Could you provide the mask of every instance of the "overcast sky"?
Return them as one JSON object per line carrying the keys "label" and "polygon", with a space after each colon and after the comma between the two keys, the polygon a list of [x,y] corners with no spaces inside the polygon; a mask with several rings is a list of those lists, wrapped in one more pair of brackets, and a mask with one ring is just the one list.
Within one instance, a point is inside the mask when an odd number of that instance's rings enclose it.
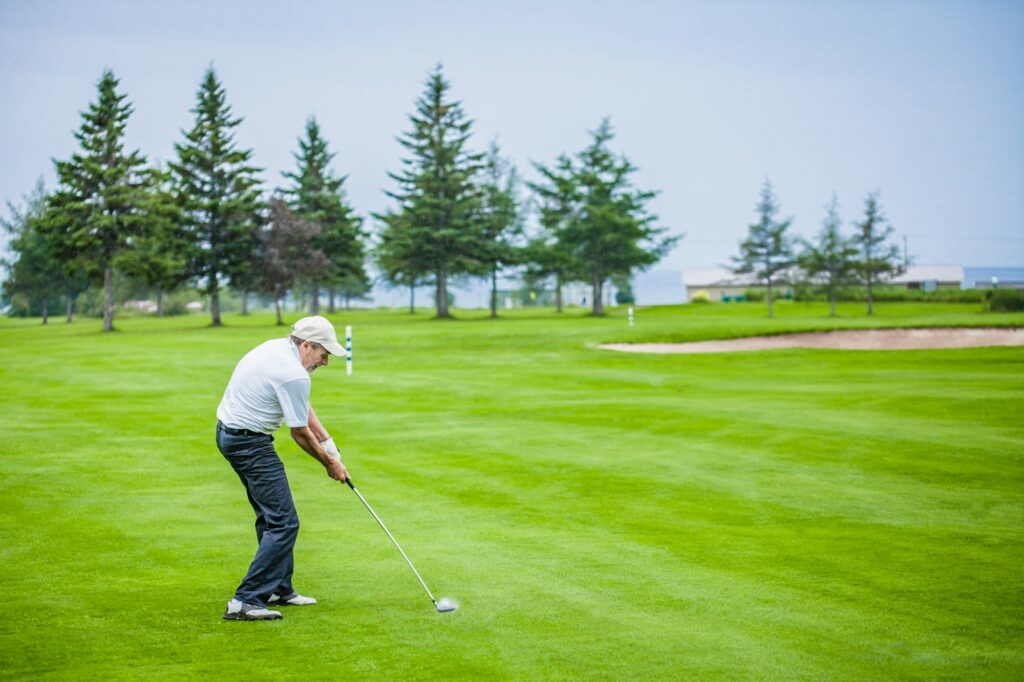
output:
{"label": "overcast sky", "polygon": [[386,208],[387,170],[397,170],[401,149],[396,141],[432,67],[439,62],[474,124],[474,144],[483,150],[494,137],[528,178],[531,164],[582,148],[603,116],[610,116],[617,133],[613,146],[639,166],[637,185],[662,192],[651,205],[665,227],[688,235],[655,270],[726,264],[751,221],[762,179],[769,178],[798,235],[817,233],[830,195],[836,191],[847,226],[861,214],[866,193],[879,190],[884,211],[918,263],[1024,266],[1024,1],[929,2],[820,0],[816,2],[470,1],[281,2],[0,1],[0,199],[19,201],[40,176],[52,187],[54,158],[67,158],[76,147],[72,135],[105,67],[113,70],[136,110],[128,125],[127,142],[155,160],[167,160],[191,119],[196,89],[207,65],[214,65],[235,113],[245,118],[236,137],[254,150],[268,187],[280,187],[308,115],[319,118],[354,207],[364,215]]}

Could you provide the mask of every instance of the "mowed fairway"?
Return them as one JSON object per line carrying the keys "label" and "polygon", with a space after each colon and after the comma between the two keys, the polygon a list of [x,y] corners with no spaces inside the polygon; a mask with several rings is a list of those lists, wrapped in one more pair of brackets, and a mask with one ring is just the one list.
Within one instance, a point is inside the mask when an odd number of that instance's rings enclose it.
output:
{"label": "mowed fairway", "polygon": [[0,634],[0,677],[42,679],[939,679],[1020,679],[1024,674],[1024,348],[867,352],[794,350],[714,355],[645,356],[597,350],[599,342],[685,340],[870,324],[887,326],[1024,324],[1024,315],[992,315],[964,305],[881,305],[873,322],[852,305],[833,323],[824,305],[787,305],[768,321],[761,305],[693,306],[640,311],[631,330],[620,307],[606,319],[519,310],[493,322],[480,311],[462,311],[453,323],[398,312],[352,311],[330,316],[337,326],[354,325],[356,374],[346,378],[342,361],[314,374],[313,404],[338,441],[356,484],[392,530],[435,594],[461,602],[458,612],[438,615],[400,556],[351,491],[332,480],[281,431],[276,436],[303,523],[296,551],[296,587],[321,601],[270,623],[224,622],[221,615],[255,548],[252,515],[241,485],[214,445],[215,409],[235,362],[254,345],[285,332],[268,316],[227,316],[225,329],[209,329],[207,317],[117,320],[119,332],[104,335],[98,321],[0,320],[0,578],[5,602]]}

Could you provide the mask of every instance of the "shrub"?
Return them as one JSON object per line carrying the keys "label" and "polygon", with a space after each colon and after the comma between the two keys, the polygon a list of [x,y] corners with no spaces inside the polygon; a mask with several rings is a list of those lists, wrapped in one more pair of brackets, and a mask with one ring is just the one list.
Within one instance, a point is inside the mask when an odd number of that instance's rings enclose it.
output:
{"label": "shrub", "polygon": [[710,303],[710,297],[707,291],[703,290],[697,290],[690,298],[690,303],[696,303],[705,304]]}
{"label": "shrub", "polygon": [[[763,302],[766,297],[766,289],[752,288],[748,288],[743,295],[745,301],[754,302]],[[779,298],[777,294],[775,298]]]}
{"label": "shrub", "polygon": [[[980,303],[986,301],[985,290],[969,289],[940,289],[930,292],[919,289],[910,289],[901,286],[881,285],[872,288],[872,299],[877,302],[925,302],[948,303]],[[827,287],[816,284],[802,283],[793,290],[797,301],[828,301]],[[861,286],[848,286],[838,288],[836,295],[837,300],[851,302],[865,302],[867,297],[866,288]]]}
{"label": "shrub", "polygon": [[988,300],[988,309],[993,312],[1015,312],[1024,311],[1024,290],[1012,289],[991,289],[986,291],[986,297]]}

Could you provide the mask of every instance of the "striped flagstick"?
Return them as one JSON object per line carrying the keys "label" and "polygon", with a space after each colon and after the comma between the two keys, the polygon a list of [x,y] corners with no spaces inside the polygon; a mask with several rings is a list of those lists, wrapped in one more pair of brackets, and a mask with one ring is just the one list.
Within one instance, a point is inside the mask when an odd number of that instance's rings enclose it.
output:
{"label": "striped flagstick", "polygon": [[352,344],[352,326],[346,326],[346,355],[347,353],[346,362],[346,374],[350,376],[352,375],[353,367]]}

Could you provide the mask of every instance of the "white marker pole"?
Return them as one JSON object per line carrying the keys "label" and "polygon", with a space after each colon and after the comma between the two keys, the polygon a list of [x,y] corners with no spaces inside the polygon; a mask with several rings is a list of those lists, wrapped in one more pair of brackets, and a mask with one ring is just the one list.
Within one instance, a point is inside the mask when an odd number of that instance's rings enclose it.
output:
{"label": "white marker pole", "polygon": [[634,324],[634,311],[632,306],[631,305],[628,309],[628,326],[632,327]]}
{"label": "white marker pole", "polygon": [[346,336],[346,374],[350,376],[352,375],[353,366],[352,345],[352,327],[347,325],[345,330]]}

